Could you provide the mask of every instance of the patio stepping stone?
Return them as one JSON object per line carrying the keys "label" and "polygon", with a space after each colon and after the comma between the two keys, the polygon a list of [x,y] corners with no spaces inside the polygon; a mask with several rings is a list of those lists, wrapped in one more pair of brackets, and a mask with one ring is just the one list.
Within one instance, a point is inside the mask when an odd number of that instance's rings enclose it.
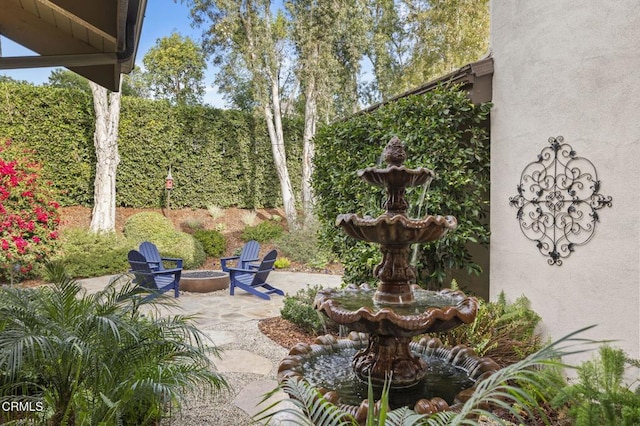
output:
{"label": "patio stepping stone", "polygon": [[245,350],[225,350],[222,354],[222,359],[213,359],[215,366],[220,373],[230,372],[249,373],[264,375],[266,375],[270,373],[273,367],[272,362],[268,359],[264,357]]}
{"label": "patio stepping stone", "polygon": [[253,416],[276,401],[284,399],[288,399],[288,396],[284,392],[280,391],[275,394],[262,404],[259,405],[263,395],[275,389],[278,384],[276,380],[261,380],[252,382],[243,388],[237,395],[233,401],[234,405],[245,411],[248,415]]}

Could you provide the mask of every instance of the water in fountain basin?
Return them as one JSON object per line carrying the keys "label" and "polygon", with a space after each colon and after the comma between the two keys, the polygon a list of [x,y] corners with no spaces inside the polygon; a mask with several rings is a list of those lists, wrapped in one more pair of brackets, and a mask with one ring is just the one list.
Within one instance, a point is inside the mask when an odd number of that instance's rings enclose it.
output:
{"label": "water in fountain basin", "polygon": [[[346,348],[333,353],[320,355],[303,365],[305,379],[315,388],[323,387],[337,392],[341,403],[353,405],[359,405],[361,401],[367,399],[367,383],[359,380],[352,369],[351,362],[357,350],[353,348]],[[423,356],[429,368],[426,377],[418,384],[409,388],[391,390],[389,403],[392,409],[406,406],[413,407],[419,399],[439,397],[452,404],[457,393],[472,386],[474,382],[465,371],[450,364],[440,358],[434,357]],[[376,399],[380,398],[381,389],[373,389]]]}
{"label": "water in fountain basin", "polygon": [[[430,307],[438,307],[455,306],[465,298],[458,296],[454,297],[438,292],[426,290],[414,290],[415,302],[408,305],[393,305],[393,311],[399,315],[418,315],[424,312]],[[355,311],[363,307],[369,308],[374,313],[389,306],[376,304],[373,300],[374,290],[361,290],[355,291],[347,289],[335,292],[330,298],[339,304],[341,308],[350,311]]]}

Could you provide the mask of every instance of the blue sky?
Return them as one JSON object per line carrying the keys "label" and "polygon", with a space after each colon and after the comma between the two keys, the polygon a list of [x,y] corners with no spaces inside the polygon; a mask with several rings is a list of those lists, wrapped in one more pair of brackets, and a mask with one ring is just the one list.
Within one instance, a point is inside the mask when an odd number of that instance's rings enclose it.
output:
{"label": "blue sky", "polygon": [[[190,37],[199,42],[201,35],[201,29],[191,27],[189,15],[189,8],[185,5],[169,0],[148,0],[146,12],[136,58],[136,65],[141,66],[144,55],[155,43],[157,39],[169,35],[174,31]],[[25,80],[37,84],[48,82],[48,77],[54,68],[34,68],[35,69],[0,70],[0,75],[6,75],[19,80]],[[215,71],[209,63],[205,76],[206,92],[204,99],[204,103],[219,107],[224,107],[224,101],[213,86]],[[2,53],[4,57],[34,55],[34,53],[2,36]]]}

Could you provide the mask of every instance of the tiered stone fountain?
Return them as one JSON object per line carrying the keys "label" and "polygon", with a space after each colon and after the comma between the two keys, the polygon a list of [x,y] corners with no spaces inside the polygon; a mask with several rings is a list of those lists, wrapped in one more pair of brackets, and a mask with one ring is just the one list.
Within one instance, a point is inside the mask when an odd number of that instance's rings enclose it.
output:
{"label": "tiered stone fountain", "polygon": [[[375,292],[365,285],[349,287],[343,290],[327,289],[319,292],[314,306],[330,319],[352,330],[348,339],[338,340],[329,335],[318,338],[315,345],[297,344],[280,364],[278,378],[301,377],[320,388],[325,397],[363,421],[367,411],[366,384],[368,380],[379,387],[387,381],[391,387],[390,402],[392,406],[409,405],[420,413],[430,413],[450,409],[450,405],[465,401],[479,381],[499,368],[491,359],[477,357],[472,350],[463,346],[446,349],[438,339],[423,338],[419,343],[412,343],[414,337],[422,334],[446,331],[476,319],[478,301],[459,292],[448,289],[436,292],[424,290],[415,285],[415,271],[408,261],[410,244],[439,240],[448,231],[456,228],[457,222],[453,216],[428,216],[422,219],[407,218],[408,203],[405,198],[405,187],[422,185],[433,177],[433,172],[425,168],[409,169],[403,166],[406,156],[404,145],[394,137],[385,148],[383,155],[388,168],[368,168],[357,173],[367,182],[386,189],[385,213],[376,218],[347,214],[339,215],[336,222],[350,236],[360,240],[379,243],[383,257],[382,262],[374,268],[374,274],[379,281]],[[351,366],[345,366],[345,359],[350,360]]]}

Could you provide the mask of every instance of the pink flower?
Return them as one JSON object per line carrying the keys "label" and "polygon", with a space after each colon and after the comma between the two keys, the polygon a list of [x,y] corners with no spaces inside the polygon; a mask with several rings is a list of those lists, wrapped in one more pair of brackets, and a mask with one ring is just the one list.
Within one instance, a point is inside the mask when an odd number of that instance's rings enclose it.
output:
{"label": "pink flower", "polygon": [[9,248],[9,242],[7,240],[3,239],[2,239],[0,243],[1,246],[3,250],[8,250]]}

